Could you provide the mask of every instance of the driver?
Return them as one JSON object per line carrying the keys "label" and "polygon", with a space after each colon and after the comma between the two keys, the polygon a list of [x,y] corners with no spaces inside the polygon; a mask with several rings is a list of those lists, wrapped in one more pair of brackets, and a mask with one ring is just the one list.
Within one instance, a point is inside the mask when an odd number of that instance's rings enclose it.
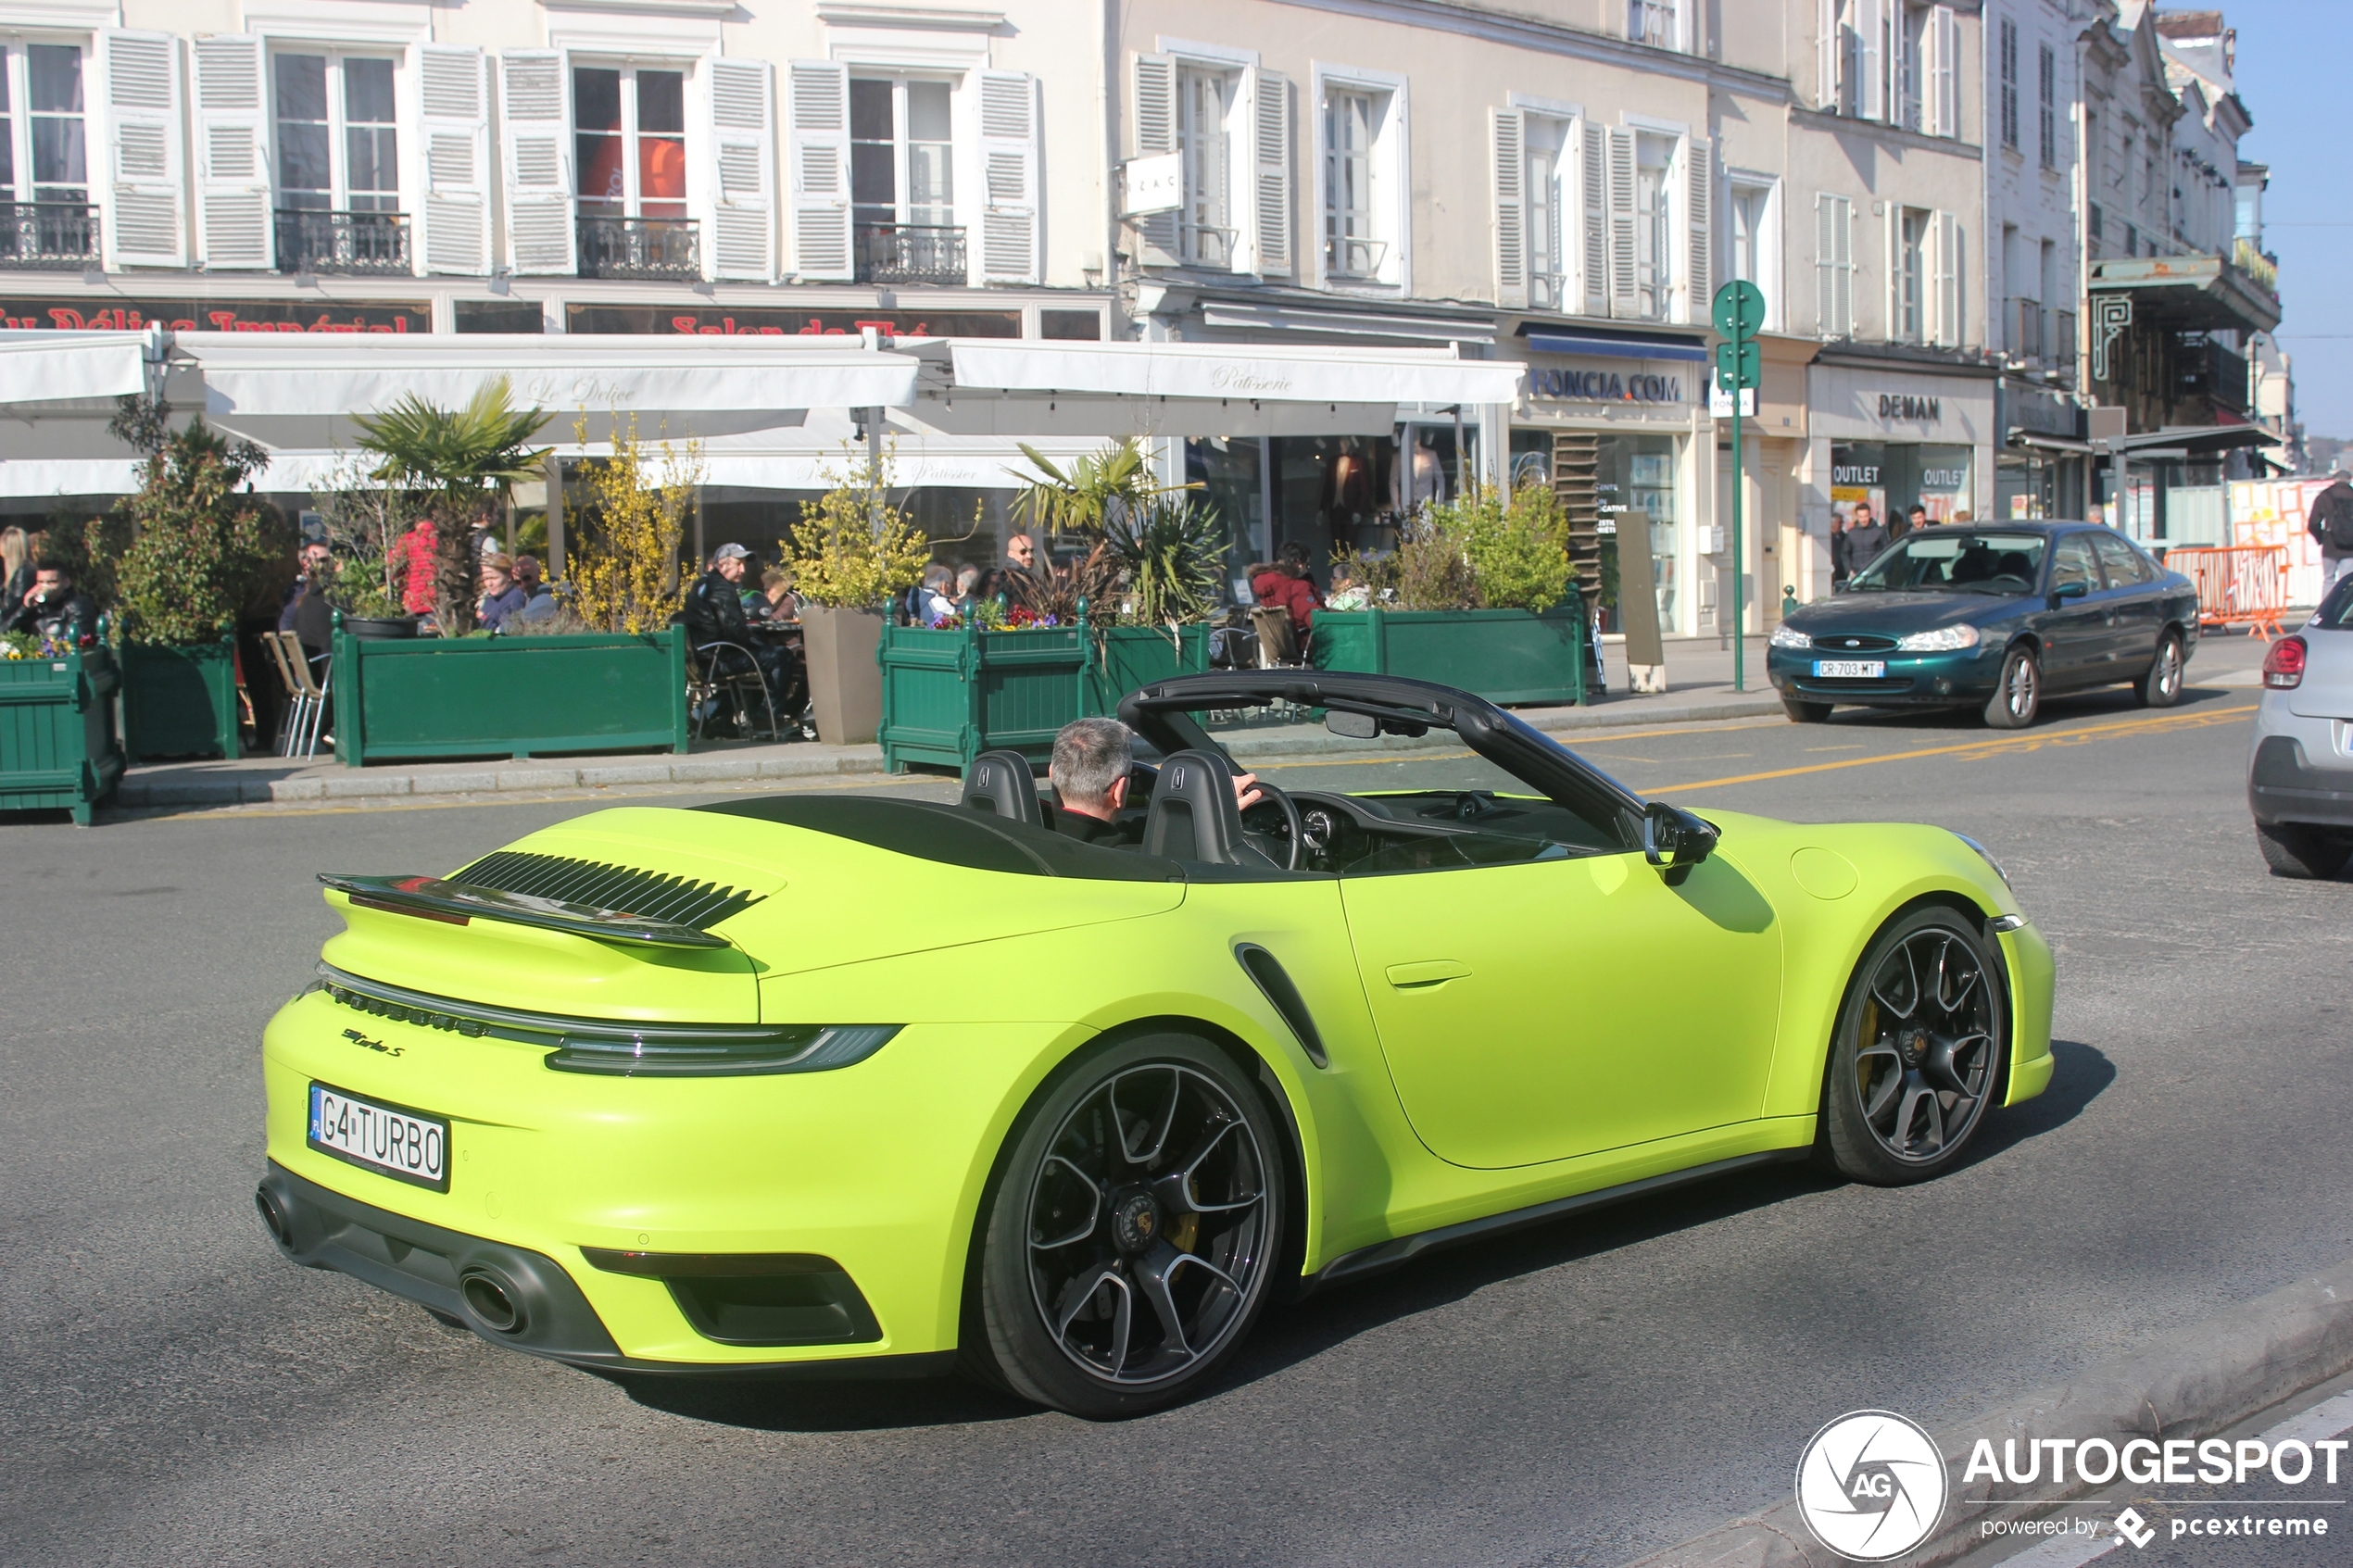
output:
{"label": "driver", "polygon": [[[1121,847],[1131,847],[1139,839],[1115,820],[1126,802],[1132,770],[1132,736],[1125,724],[1109,718],[1087,718],[1069,722],[1056,734],[1048,773],[1060,803],[1054,817],[1057,831],[1086,842]],[[1242,773],[1234,778],[1238,808],[1246,810],[1264,798],[1253,774]]]}

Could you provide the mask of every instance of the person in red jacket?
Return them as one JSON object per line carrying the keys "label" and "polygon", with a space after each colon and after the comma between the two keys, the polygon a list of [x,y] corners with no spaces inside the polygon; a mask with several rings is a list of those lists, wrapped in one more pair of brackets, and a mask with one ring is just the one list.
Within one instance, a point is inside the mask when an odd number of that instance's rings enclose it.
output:
{"label": "person in red jacket", "polygon": [[395,554],[406,560],[406,572],[402,585],[403,608],[412,614],[430,614],[436,608],[435,561],[437,544],[435,526],[431,518],[422,518],[394,546]]}
{"label": "person in red jacket", "polygon": [[1295,541],[1284,544],[1275,563],[1259,566],[1252,574],[1251,584],[1255,600],[1262,605],[1279,605],[1287,610],[1302,651],[1307,646],[1313,611],[1325,603],[1308,570],[1306,548]]}

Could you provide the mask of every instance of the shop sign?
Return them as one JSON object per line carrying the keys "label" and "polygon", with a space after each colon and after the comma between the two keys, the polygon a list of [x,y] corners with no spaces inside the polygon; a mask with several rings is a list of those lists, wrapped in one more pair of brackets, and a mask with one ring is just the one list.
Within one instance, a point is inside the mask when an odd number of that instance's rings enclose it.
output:
{"label": "shop sign", "polygon": [[1920,485],[1923,490],[1934,491],[1957,492],[1969,484],[1969,470],[1965,468],[1923,468],[1920,471]]}
{"label": "shop sign", "polygon": [[210,301],[163,297],[126,306],[71,306],[33,301],[0,299],[0,324],[9,329],[144,332],[151,325],[183,331],[382,333],[429,332],[433,328],[430,304],[340,304],[323,307],[318,300]]}
{"label": "shop sign", "polygon": [[1530,396],[1564,400],[1680,404],[1685,400],[1680,376],[1624,372],[1604,369],[1530,367],[1529,372]]}
{"label": "shop sign", "polygon": [[1832,466],[1832,486],[1875,486],[1881,483],[1881,470],[1878,464],[1849,464]]}
{"label": "shop sign", "polygon": [[1941,397],[1898,394],[1880,393],[1877,398],[1878,418],[1889,421],[1919,421],[1936,423],[1942,420]]}
{"label": "shop sign", "polygon": [[884,336],[1018,338],[1023,334],[1020,311],[916,310],[817,310],[787,307],[655,305],[614,305],[571,303],[566,306],[567,331],[576,333],[608,333],[724,335],[838,335],[854,337],[871,326]]}

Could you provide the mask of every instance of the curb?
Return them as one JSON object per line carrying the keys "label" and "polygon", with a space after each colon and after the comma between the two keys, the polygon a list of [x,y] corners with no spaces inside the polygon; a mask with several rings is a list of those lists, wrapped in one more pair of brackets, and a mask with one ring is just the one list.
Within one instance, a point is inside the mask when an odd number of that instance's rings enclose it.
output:
{"label": "curb", "polygon": [[[2222,1432],[2271,1407],[2353,1369],[2353,1261],[2173,1333],[2143,1350],[2093,1366],[2072,1382],[2033,1392],[1935,1437],[1952,1475],[1957,1476],[1977,1442],[2054,1438],[2126,1440],[2136,1437],[2199,1439]],[[1638,1568],[1830,1568],[1843,1562],[1814,1540],[1792,1497],[1627,1566]],[[1977,1526],[1994,1509],[1956,1504],[1931,1537],[1904,1560],[1915,1568],[1952,1562],[1985,1544]],[[2066,1485],[1972,1483],[1997,1502],[2057,1505],[2102,1489],[2071,1478]],[[2006,1517],[2032,1517],[2037,1510],[2003,1509]]]}
{"label": "curb", "polygon": [[[879,746],[753,758],[719,754],[674,759],[656,756],[594,758],[574,762],[529,759],[428,772],[359,768],[280,779],[242,778],[225,773],[176,778],[124,776],[108,803],[122,809],[210,807],[422,798],[468,794],[557,791],[622,785],[695,784],[881,774],[885,770]],[[1559,733],[1652,724],[1689,723],[1780,714],[1780,698],[1769,693],[1735,695],[1661,707],[1645,702],[1523,710],[1522,717],[1540,732]],[[1344,742],[1317,730],[1296,734],[1237,734],[1222,737],[1237,758],[1315,756],[1351,748],[1362,743]],[[1449,735],[1441,739],[1391,737],[1400,751],[1455,745]]]}

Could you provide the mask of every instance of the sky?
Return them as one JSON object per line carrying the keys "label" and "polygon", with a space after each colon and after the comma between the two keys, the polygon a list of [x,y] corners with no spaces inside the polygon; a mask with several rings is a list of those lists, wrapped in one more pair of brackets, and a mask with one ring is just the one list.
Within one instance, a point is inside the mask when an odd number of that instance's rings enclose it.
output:
{"label": "sky", "polygon": [[2353,119],[2346,112],[2353,93],[2353,54],[2346,47],[2353,6],[2347,0],[2220,0],[2227,24],[2237,31],[2236,85],[2254,124],[2239,144],[2242,159],[2269,164],[2271,177],[2265,199],[2266,247],[2279,257],[2284,318],[2277,336],[2293,358],[2298,413],[2309,435],[2353,438]]}

